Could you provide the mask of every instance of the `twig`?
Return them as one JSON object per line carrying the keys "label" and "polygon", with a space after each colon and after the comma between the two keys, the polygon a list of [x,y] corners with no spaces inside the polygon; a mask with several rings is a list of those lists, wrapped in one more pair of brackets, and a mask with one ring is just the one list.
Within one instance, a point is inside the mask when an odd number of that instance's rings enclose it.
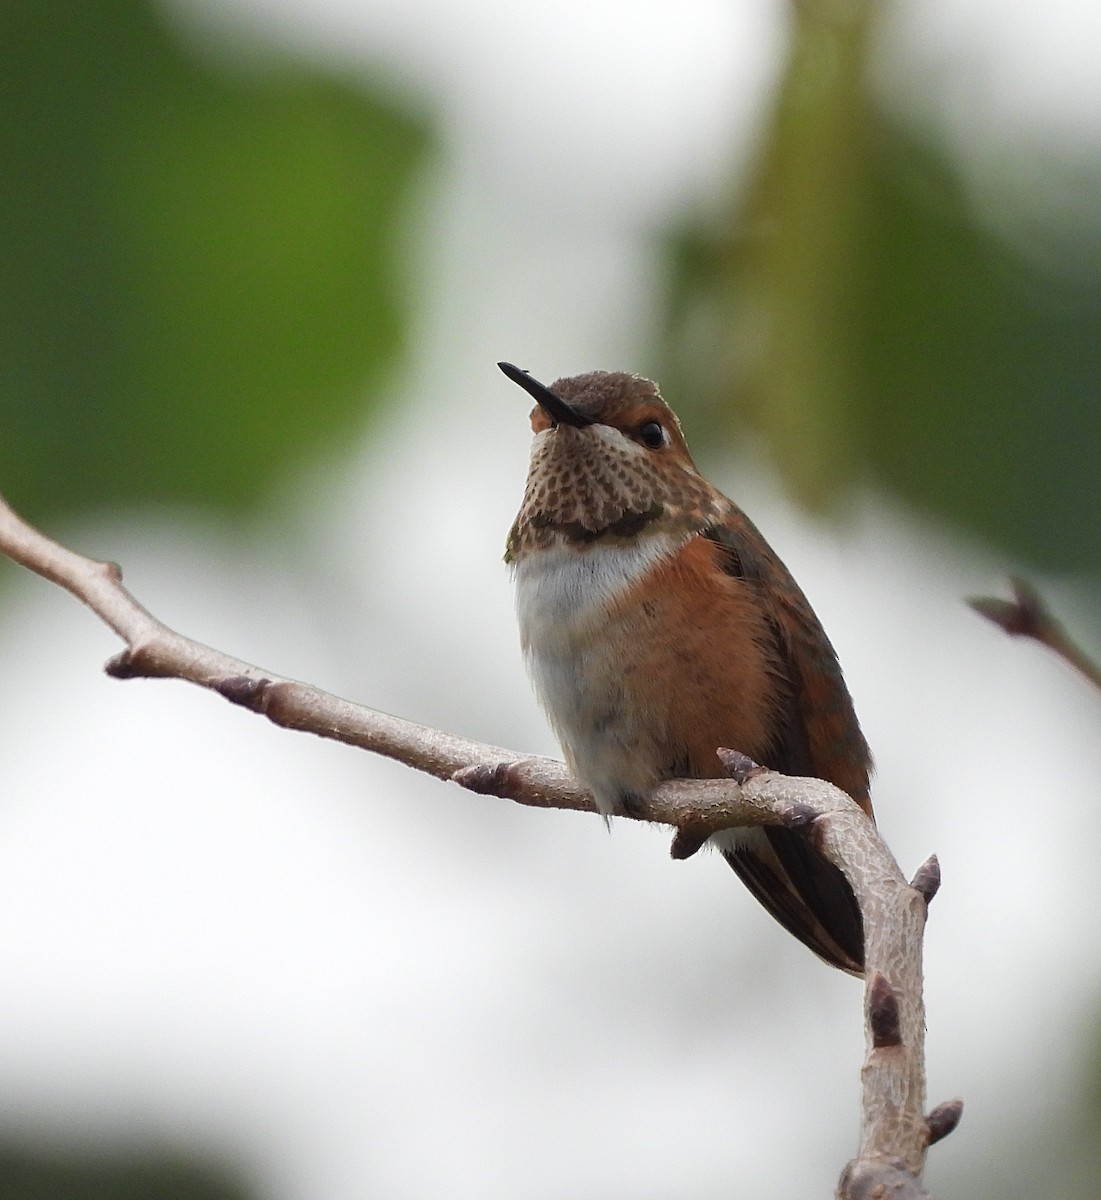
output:
{"label": "twig", "polygon": [[[733,780],[670,781],[631,816],[676,827],[675,856],[688,854],[716,830],[737,826],[777,824],[803,830],[818,850],[846,874],[860,905],[865,924],[867,1057],[863,1069],[863,1121],[859,1156],[846,1167],[838,1193],[845,1200],[874,1195],[904,1195],[890,1189],[902,1178],[918,1197],[926,1146],[949,1131],[959,1119],[960,1103],[939,1106],[927,1120],[924,1111],[924,1014],[922,1001],[921,947],[928,902],[940,880],[935,858],[922,866],[913,886],[907,883],[873,823],[847,795],[822,780],[785,777],[762,768],[733,750],[719,753]],[[309,685],[274,676],[173,631],[148,612],[122,585],[120,568],[69,551],[27,524],[0,498],[0,552],[70,591],[123,639],[126,648],[108,662],[107,672],[117,678],[174,677],[200,685],[283,726],[367,749],[471,790],[534,806],[597,812],[591,796],[573,780],[562,763],[476,742],[353,704]]]}
{"label": "twig", "polygon": [[1079,672],[1101,691],[1101,668],[1073,640],[1054,616],[1039,593],[1026,581],[1015,577],[1010,581],[1014,594],[1012,601],[996,597],[975,597],[968,600],[970,607],[1011,636],[1026,637],[1035,640],[1054,652]]}

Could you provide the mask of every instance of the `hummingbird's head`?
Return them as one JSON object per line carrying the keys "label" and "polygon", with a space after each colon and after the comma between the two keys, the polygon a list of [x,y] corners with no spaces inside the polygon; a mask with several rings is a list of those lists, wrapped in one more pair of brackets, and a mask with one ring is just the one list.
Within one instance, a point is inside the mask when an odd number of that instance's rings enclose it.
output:
{"label": "hummingbird's head", "polygon": [[512,364],[499,363],[501,370],[537,400],[530,419],[535,436],[523,503],[509,537],[506,560],[514,561],[528,552],[566,541],[581,549],[613,540],[629,540],[655,533],[690,532],[703,527],[719,516],[721,497],[702,478],[694,467],[677,418],[651,380],[625,373],[600,371],[556,380],[549,388]]}

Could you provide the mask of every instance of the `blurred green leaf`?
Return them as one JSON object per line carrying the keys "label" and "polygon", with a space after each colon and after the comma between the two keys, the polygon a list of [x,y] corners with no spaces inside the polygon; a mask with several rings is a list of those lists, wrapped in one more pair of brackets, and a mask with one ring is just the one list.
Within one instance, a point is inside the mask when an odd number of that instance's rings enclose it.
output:
{"label": "blurred green leaf", "polygon": [[15,503],[37,517],[56,509],[104,503],[183,502],[238,509],[258,502],[293,461],[360,428],[402,343],[409,297],[401,253],[403,209],[431,141],[425,122],[382,95],[267,57],[234,66],[199,60],[165,25],[158,6],[138,0],[55,0],[51,4],[12,3],[0,10],[0,350],[0,486]]}
{"label": "blurred green leaf", "polygon": [[880,483],[944,517],[961,521],[995,544],[1042,567],[1060,570],[1096,569],[1101,563],[1101,522],[1097,518],[1101,461],[1101,273],[1087,266],[1101,262],[1101,205],[1097,230],[1081,239],[1064,271],[1029,261],[975,221],[954,171],[934,147],[898,130],[884,142],[870,192],[877,218],[869,230],[860,353],[867,381],[853,393],[852,427],[864,464]]}
{"label": "blurred green leaf", "polygon": [[9,1148],[0,1149],[0,1195],[6,1200],[246,1200],[250,1193],[225,1170],[195,1159],[177,1155],[159,1156],[152,1151],[90,1154],[73,1151]]}
{"label": "blurred green leaf", "polygon": [[807,0],[797,7],[791,55],[761,156],[748,189],[715,224],[694,223],[674,235],[667,360],[662,373],[668,395],[714,438],[735,424],[762,432],[792,489],[809,505],[829,505],[853,482],[872,481],[931,512],[964,525],[1018,557],[1050,569],[1096,568],[1101,561],[1101,522],[1095,518],[1101,463],[1101,196],[1096,221],[1067,235],[1060,255],[1026,257],[983,225],[946,150],[881,113],[864,83],[878,4]]}

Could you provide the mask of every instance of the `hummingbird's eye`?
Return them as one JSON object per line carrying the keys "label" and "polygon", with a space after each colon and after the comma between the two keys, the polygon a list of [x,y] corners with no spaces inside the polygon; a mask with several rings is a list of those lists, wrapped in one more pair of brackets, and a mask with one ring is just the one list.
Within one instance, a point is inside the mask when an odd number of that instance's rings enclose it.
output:
{"label": "hummingbird's eye", "polygon": [[659,421],[647,421],[638,427],[637,436],[643,445],[651,449],[658,449],[664,447],[667,443],[667,435],[664,427]]}

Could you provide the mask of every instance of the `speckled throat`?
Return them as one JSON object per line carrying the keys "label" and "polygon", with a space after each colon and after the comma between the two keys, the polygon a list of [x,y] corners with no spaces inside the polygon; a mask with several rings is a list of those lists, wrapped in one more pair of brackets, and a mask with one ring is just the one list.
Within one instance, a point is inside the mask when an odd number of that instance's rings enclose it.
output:
{"label": "speckled throat", "polygon": [[612,425],[596,424],[578,428],[561,425],[537,433],[533,444],[528,478],[521,508],[507,540],[506,561],[514,562],[528,553],[563,541],[582,547],[611,539],[633,539],[652,532],[673,533],[703,528],[721,515],[725,501],[695,471],[676,462],[658,460]]}

